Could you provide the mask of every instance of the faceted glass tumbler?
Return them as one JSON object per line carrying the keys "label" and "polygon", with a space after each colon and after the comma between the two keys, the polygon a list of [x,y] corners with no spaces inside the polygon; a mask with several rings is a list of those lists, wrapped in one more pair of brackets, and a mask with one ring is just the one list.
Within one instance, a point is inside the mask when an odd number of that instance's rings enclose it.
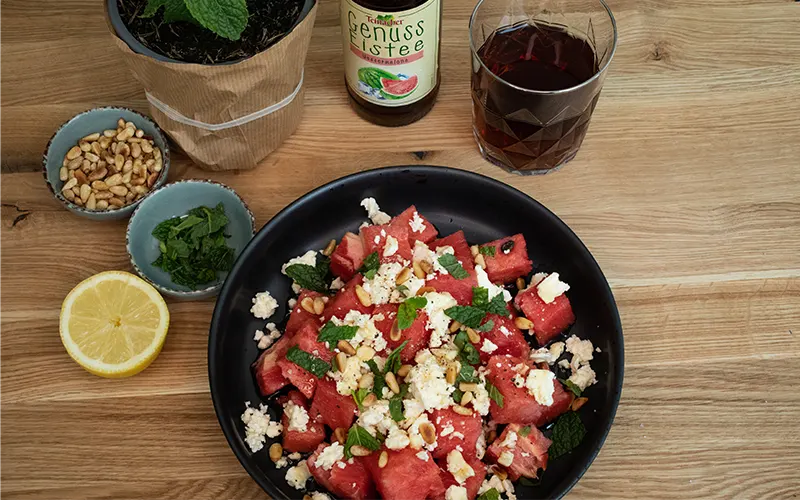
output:
{"label": "faceted glass tumbler", "polygon": [[[470,45],[472,57],[471,93],[473,104],[473,132],[481,152],[487,160],[509,171],[522,174],[546,173],[559,167],[575,156],[587,131],[590,119],[600,94],[606,71],[616,49],[617,37],[616,23],[609,8],[603,0],[481,0],[474,9],[470,21]],[[496,57],[512,58],[507,64],[514,64],[519,57],[531,57],[531,48],[553,48],[557,64],[563,38],[555,41],[547,33],[565,33],[571,38],[572,45],[579,44],[593,53],[592,74],[587,80],[567,88],[536,90],[541,83],[534,72],[527,81],[512,83],[492,72],[491,67],[497,67]],[[493,39],[499,33],[514,33],[514,35]]]}

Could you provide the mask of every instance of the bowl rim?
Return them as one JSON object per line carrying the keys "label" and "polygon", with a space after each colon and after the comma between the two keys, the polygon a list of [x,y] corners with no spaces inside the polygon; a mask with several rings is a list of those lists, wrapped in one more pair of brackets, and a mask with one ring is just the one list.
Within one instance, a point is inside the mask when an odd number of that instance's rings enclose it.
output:
{"label": "bowl rim", "polygon": [[[126,249],[131,264],[138,275],[162,293],[178,297],[193,298],[200,298],[216,291],[222,288],[224,281],[219,282],[215,284],[202,289],[187,291],[165,287],[157,283],[148,276],[136,263],[130,245],[130,234],[132,224],[142,205],[140,204],[134,210],[128,222],[126,229],[125,238]],[[239,201],[249,217],[251,232],[250,239],[242,249],[242,253],[250,244],[257,231],[255,221],[254,215],[245,201],[234,189],[223,183],[208,179],[183,179],[167,183],[147,195],[153,194],[181,184],[206,184],[213,185],[228,191],[236,197]]]}
{"label": "bowl rim", "polygon": [[[384,173],[395,173],[444,174],[489,184],[516,197],[523,197],[540,208],[544,215],[565,228],[567,237],[583,249],[605,281],[604,299],[611,303],[615,333],[618,333],[618,343],[614,355],[617,361],[615,371],[609,371],[617,381],[614,387],[609,407],[607,424],[601,431],[596,446],[589,452],[584,464],[577,472],[571,480],[564,484],[555,498],[560,499],[572,489],[587,471],[601,450],[613,425],[621,397],[624,375],[624,342],[622,326],[618,308],[609,284],[597,261],[586,246],[569,226],[549,209],[529,195],[499,180],[474,172],[452,167],[428,165],[396,165],[356,172],[336,179],[312,190],[293,201],[273,216],[254,236],[243,250],[226,278],[219,295],[224,297],[233,285],[229,278],[237,272],[243,261],[240,257],[249,250],[250,246],[255,245],[261,233],[268,234],[273,227],[286,218],[290,218],[294,209],[309,200],[361,177],[379,176]],[[218,384],[220,375],[216,366],[211,360],[218,358],[216,340],[220,328],[220,300],[216,300],[209,328],[209,335],[207,359],[210,392],[217,420],[229,446],[243,467],[255,482],[273,498],[288,498],[285,492],[271,483],[250,458],[246,451],[235,445],[233,441],[237,433],[233,423],[223,419],[223,405]]]}
{"label": "bowl rim", "polygon": [[129,213],[158,189],[153,189],[138,200],[124,207],[114,210],[90,210],[72,203],[61,195],[60,191],[55,189],[48,177],[48,159],[53,142],[58,135],[69,125],[96,111],[109,110],[120,110],[136,114],[140,118],[154,126],[155,130],[164,145],[162,153],[162,159],[163,167],[155,186],[159,187],[165,184],[170,164],[170,153],[168,140],[163,131],[153,119],[136,110],[121,106],[100,106],[81,111],[60,125],[51,136],[45,147],[42,159],[42,174],[46,184],[52,195],[69,210],[82,214],[91,215],[93,219],[112,218],[121,214]]}

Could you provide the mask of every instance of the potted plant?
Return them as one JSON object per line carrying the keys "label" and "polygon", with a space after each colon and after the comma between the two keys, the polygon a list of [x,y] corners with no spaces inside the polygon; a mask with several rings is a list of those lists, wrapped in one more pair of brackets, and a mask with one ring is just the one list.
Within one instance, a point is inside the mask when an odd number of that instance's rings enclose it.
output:
{"label": "potted plant", "polygon": [[110,28],[129,68],[144,87],[153,118],[191,158],[203,168],[223,170],[252,168],[294,132],[301,118],[304,94],[303,68],[316,13],[316,0],[125,0],[106,0]]}

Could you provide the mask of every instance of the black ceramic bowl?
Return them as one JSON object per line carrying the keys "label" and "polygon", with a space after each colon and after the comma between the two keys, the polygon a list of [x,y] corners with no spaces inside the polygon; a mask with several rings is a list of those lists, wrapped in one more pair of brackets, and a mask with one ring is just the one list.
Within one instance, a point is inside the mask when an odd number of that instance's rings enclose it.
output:
{"label": "black ceramic bowl", "polygon": [[[249,312],[252,297],[259,291],[269,290],[281,305],[275,316],[279,318],[287,313],[287,300],[292,296],[290,281],[280,273],[281,264],[311,249],[324,248],[330,239],[339,238],[347,231],[355,231],[366,218],[359,201],[366,197],[374,197],[386,213],[397,214],[412,204],[445,235],[462,228],[470,244],[481,243],[520,232],[524,234],[536,271],[558,271],[562,279],[571,285],[569,295],[577,320],[568,333],[590,340],[603,351],[591,362],[599,382],[586,391],[589,401],[579,412],[588,432],[580,446],[569,454],[551,461],[538,486],[517,485],[517,498],[559,498],[567,492],[585,472],[599,451],[612,424],[621,392],[623,377],[623,337],[617,308],[608,284],[592,255],[574,233],[556,216],[527,195],[498,181],[470,172],[440,167],[413,166],[386,168],[357,173],[321,187],[302,197],[283,210],[261,229],[238,258],[219,295],[211,324],[208,358],[211,393],[217,416],[228,442],[245,469],[273,499],[301,498],[304,494],[289,486],[284,479],[286,468],[276,470],[265,449],[253,454],[243,441],[244,427],[240,419],[246,400],[256,406],[262,401],[250,369],[259,352],[252,334],[265,325]],[[279,420],[278,405],[272,409],[272,418]]]}

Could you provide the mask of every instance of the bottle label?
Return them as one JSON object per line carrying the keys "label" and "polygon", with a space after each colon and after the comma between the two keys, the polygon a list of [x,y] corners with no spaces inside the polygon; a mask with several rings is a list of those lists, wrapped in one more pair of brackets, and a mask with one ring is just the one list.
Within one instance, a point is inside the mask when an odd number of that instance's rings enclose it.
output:
{"label": "bottle label", "polygon": [[344,62],[346,81],[351,91],[368,101],[382,106],[393,107],[404,106],[420,100],[433,90],[437,83],[440,19],[440,0],[430,0],[412,9],[397,12],[385,13],[368,9],[356,4],[351,0],[341,0],[341,22],[344,41]]}

